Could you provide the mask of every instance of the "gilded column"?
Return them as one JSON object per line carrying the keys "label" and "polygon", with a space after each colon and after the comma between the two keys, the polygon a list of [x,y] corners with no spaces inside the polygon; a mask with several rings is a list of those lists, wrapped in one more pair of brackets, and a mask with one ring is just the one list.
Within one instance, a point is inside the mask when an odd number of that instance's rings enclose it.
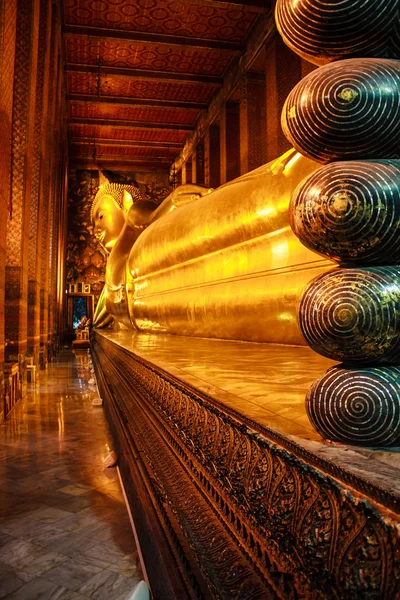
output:
{"label": "gilded column", "polygon": [[216,188],[220,185],[220,126],[212,124],[207,130],[205,137],[204,149],[205,157],[204,161],[205,167],[205,186]]}
{"label": "gilded column", "polygon": [[191,156],[191,167],[192,179],[192,183],[197,183],[197,148],[195,148]]}
{"label": "gilded column", "polygon": [[200,185],[204,185],[205,180],[204,165],[204,141],[201,141],[197,144],[195,152],[192,157],[192,182]]}
{"label": "gilded column", "polygon": [[248,72],[242,82],[241,90],[240,113],[240,150],[241,174],[244,174],[266,163],[267,159],[266,110],[266,78],[264,73]]}
{"label": "gilded column", "polygon": [[182,169],[182,184],[185,184],[192,183],[192,164],[191,160],[189,160],[183,164]]}
{"label": "gilded column", "polygon": [[6,359],[14,362],[19,361],[21,391],[23,395],[26,390],[26,373],[25,362],[27,347],[27,313],[28,279],[29,217],[32,182],[32,149],[34,138],[34,123],[36,92],[39,21],[38,4],[32,0],[17,0],[17,21],[12,124],[10,218],[7,229],[6,281],[5,288],[5,336],[9,340],[6,350]]}
{"label": "gilded column", "polygon": [[280,116],[284,103],[289,92],[293,87],[302,78],[302,60],[291,52],[282,41],[276,32],[266,47],[266,128],[267,154],[266,161],[272,160],[283,153],[290,149],[290,144],[283,134],[280,125]]}
{"label": "gilded column", "polygon": [[39,250],[42,244],[44,199],[43,178],[47,156],[47,127],[48,105],[49,73],[51,46],[52,0],[40,0],[40,29],[36,91],[35,122],[32,173],[32,187],[30,211],[29,240],[29,269],[28,292],[28,354],[33,357],[38,374],[39,368],[40,330],[40,280],[41,254]]}
{"label": "gilded column", "polygon": [[58,257],[57,252],[60,229],[60,219],[61,197],[62,192],[61,183],[61,160],[63,123],[60,117],[61,113],[61,93],[62,73],[58,62],[57,67],[56,87],[54,132],[52,141],[53,147],[52,153],[54,160],[52,169],[51,192],[50,244],[49,267],[49,291],[48,314],[49,331],[48,354],[50,358],[54,355],[55,350],[58,345],[57,334],[57,291]]}
{"label": "gilded column", "polygon": [[[41,245],[39,250],[41,254],[40,279],[40,368],[45,369],[48,363],[49,325],[49,288],[50,284],[49,271],[51,221],[54,193],[53,179],[54,175],[54,155],[56,111],[57,86],[49,84],[48,93],[48,108],[46,134],[46,159],[43,171],[43,203]],[[57,81],[58,63],[59,33],[57,27],[57,17],[53,12],[52,19],[51,45],[49,73],[51,82]]]}
{"label": "gilded column", "polygon": [[17,0],[11,0],[0,3],[0,138],[2,142],[0,146],[0,179],[2,183],[0,187],[0,423],[4,417],[4,386],[3,367],[5,350],[4,321],[5,284],[6,250],[6,241],[8,216],[11,188],[11,143],[13,95],[16,35]]}
{"label": "gilded column", "polygon": [[223,106],[220,112],[220,173],[221,185],[240,176],[240,110],[239,103],[233,102],[226,102]]}

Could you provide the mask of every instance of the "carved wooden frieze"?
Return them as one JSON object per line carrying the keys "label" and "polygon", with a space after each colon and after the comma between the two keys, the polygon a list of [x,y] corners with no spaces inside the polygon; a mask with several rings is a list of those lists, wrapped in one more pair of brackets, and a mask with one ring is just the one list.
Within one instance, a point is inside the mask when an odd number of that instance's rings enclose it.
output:
{"label": "carved wooden frieze", "polygon": [[[342,472],[275,433],[255,424],[166,372],[96,334],[92,343],[101,392],[105,400],[114,435],[124,439],[124,461],[136,471],[139,457],[144,484],[158,505],[157,514],[188,591],[188,598],[264,599],[269,598],[356,599],[395,599],[400,595],[398,556],[400,546],[394,513],[376,504],[375,499],[396,511],[398,501],[396,497],[343,472],[343,480],[367,494],[369,498],[350,490],[336,479]],[[138,456],[127,456],[129,443]]]}

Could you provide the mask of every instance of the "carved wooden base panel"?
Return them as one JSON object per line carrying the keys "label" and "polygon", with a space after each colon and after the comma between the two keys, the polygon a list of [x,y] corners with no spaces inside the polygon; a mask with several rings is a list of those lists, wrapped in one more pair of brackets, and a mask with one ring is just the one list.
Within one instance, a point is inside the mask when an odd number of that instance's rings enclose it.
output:
{"label": "carved wooden base panel", "polygon": [[[395,514],[375,502],[376,497],[388,507],[396,508],[396,502],[390,493],[371,487],[371,498],[364,498],[315,466],[289,442],[280,444],[266,430],[157,367],[95,333],[93,340],[93,355],[99,386],[119,456],[120,466],[155,598],[210,598],[235,600],[272,599],[394,599],[400,597],[399,572],[400,545]],[[353,487],[360,489],[354,476]]]}

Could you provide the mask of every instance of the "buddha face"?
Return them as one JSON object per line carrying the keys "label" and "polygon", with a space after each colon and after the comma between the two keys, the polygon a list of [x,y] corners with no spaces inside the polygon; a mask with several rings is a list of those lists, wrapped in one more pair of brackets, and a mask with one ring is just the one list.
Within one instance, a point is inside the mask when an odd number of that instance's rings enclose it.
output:
{"label": "buddha face", "polygon": [[120,234],[125,222],[125,216],[124,212],[119,206],[112,196],[105,194],[96,205],[93,213],[94,233],[95,236],[107,251],[110,252]]}

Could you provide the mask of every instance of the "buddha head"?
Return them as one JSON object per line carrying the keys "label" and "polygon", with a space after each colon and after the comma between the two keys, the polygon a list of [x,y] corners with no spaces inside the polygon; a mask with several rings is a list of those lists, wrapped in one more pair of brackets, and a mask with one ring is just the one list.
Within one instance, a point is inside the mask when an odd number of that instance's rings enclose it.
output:
{"label": "buddha head", "polygon": [[105,249],[110,252],[115,244],[125,224],[126,216],[129,210],[135,201],[140,201],[142,198],[139,190],[133,186],[128,185],[111,183],[100,187],[93,202],[91,210],[91,218],[94,228],[94,235]]}

